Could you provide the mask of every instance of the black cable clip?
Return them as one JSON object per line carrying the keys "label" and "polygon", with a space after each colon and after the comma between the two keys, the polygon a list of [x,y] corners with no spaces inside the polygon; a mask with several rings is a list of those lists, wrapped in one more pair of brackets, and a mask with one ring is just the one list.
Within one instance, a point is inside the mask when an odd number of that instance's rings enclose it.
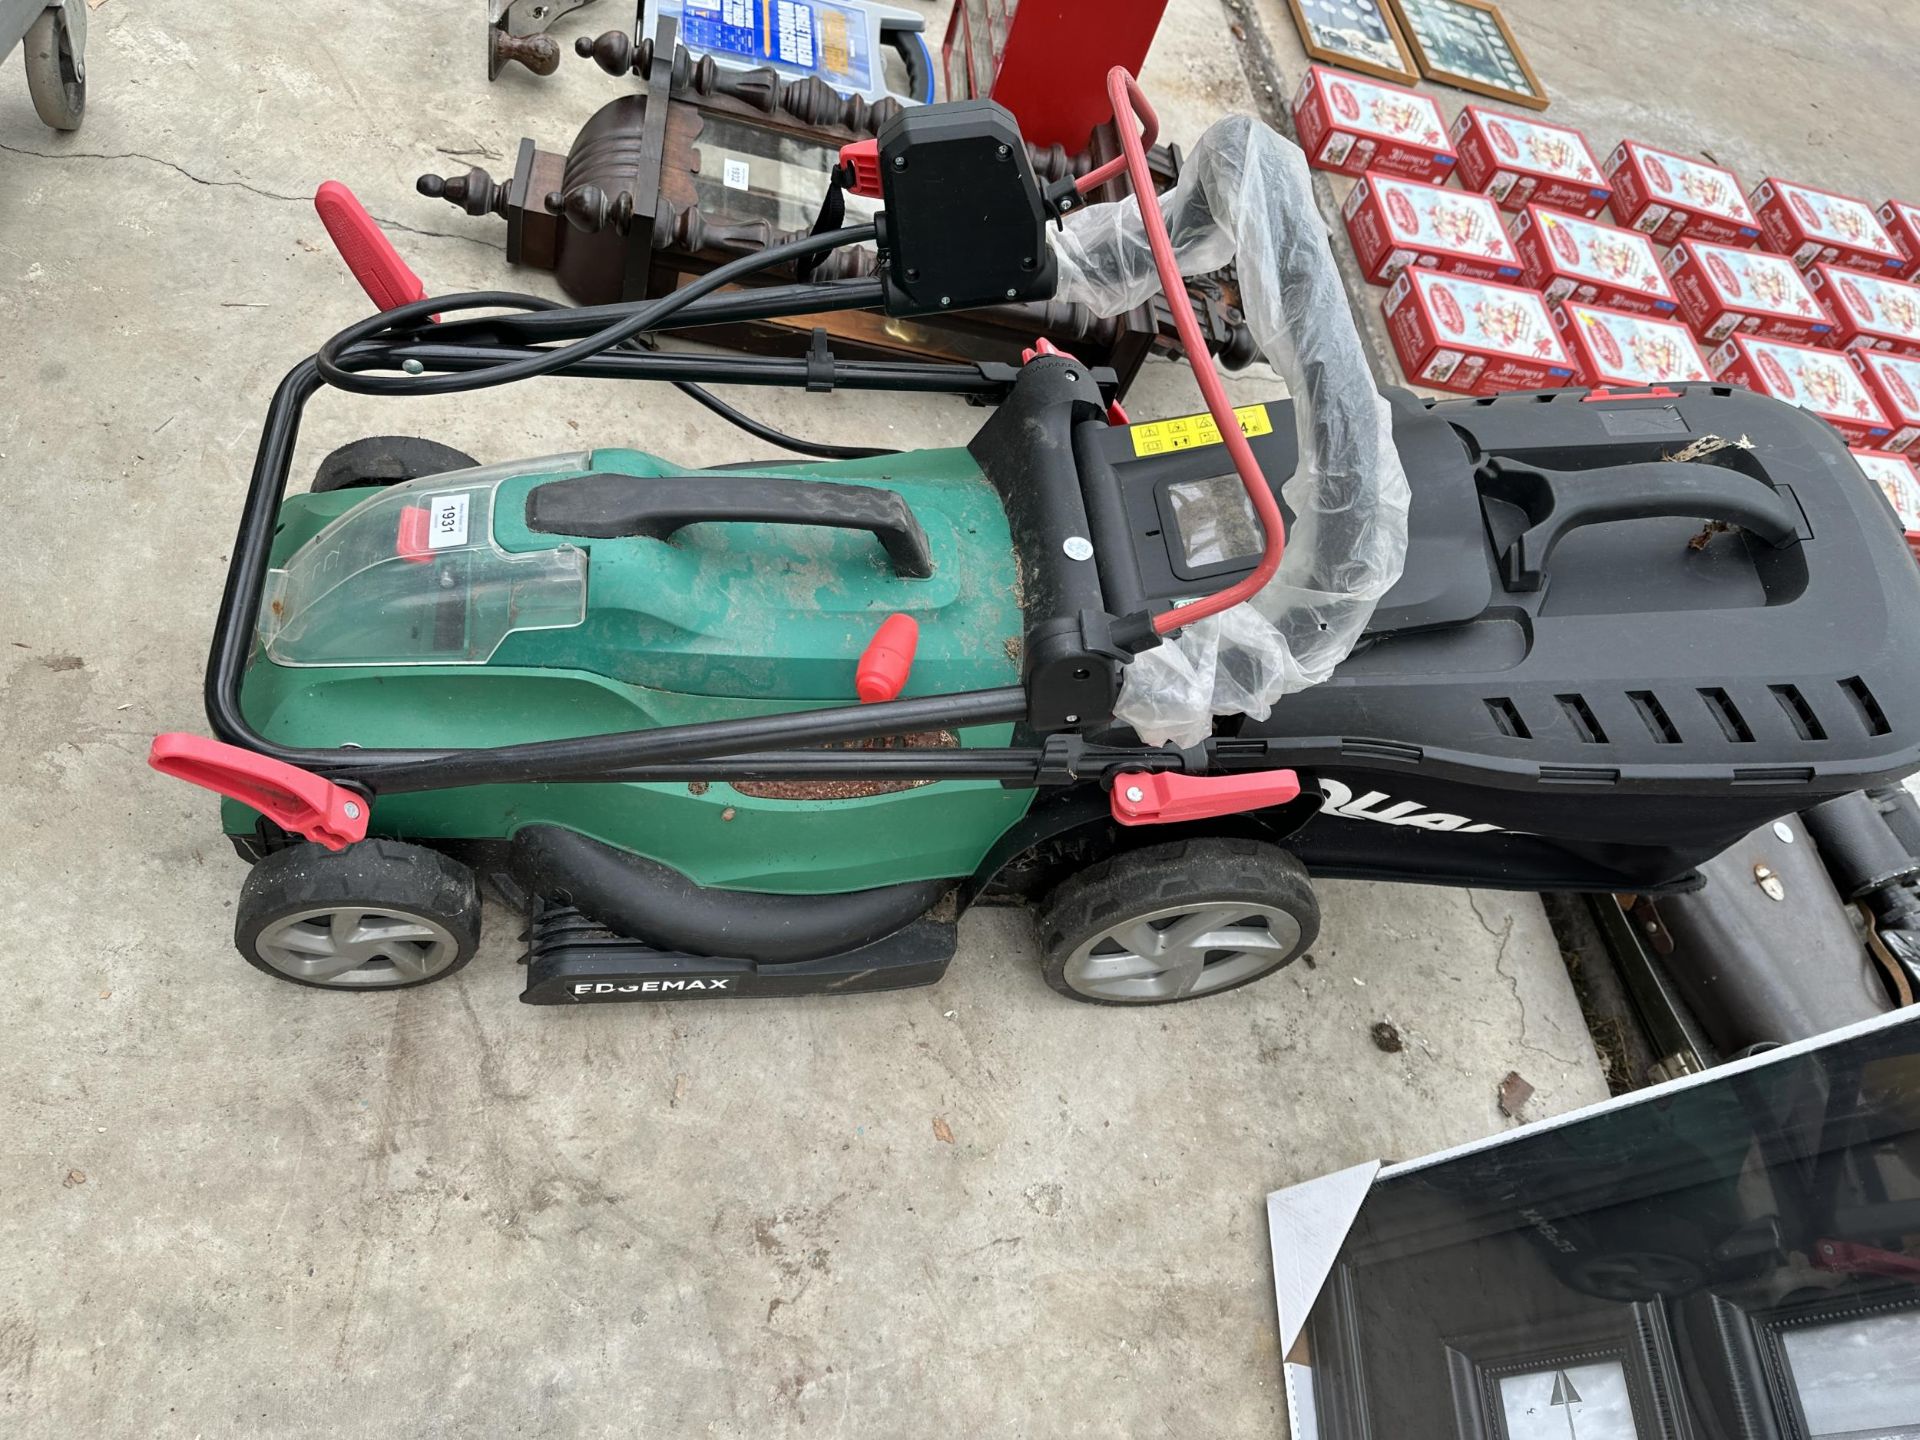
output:
{"label": "black cable clip", "polygon": [[809,393],[831,393],[835,387],[835,358],[828,346],[828,331],[822,327],[816,327],[811,332],[811,341],[806,357],[805,390]]}

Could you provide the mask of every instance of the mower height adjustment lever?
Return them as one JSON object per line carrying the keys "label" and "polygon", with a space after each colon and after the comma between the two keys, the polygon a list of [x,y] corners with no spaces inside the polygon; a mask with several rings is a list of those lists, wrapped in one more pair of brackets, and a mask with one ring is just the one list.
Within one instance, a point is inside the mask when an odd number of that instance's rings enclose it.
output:
{"label": "mower height adjustment lever", "polygon": [[181,733],[157,735],[150,748],[149,763],[154,770],[215,792],[253,808],[288,831],[302,835],[332,851],[341,851],[366,836],[370,802],[362,795],[288,763],[218,741]]}
{"label": "mower height adjustment lever", "polygon": [[1176,823],[1218,817],[1290,803],[1300,795],[1301,787],[1295,771],[1283,769],[1242,774],[1196,776],[1174,773],[1121,772],[1115,776],[1111,796],[1111,817],[1124,826]]}

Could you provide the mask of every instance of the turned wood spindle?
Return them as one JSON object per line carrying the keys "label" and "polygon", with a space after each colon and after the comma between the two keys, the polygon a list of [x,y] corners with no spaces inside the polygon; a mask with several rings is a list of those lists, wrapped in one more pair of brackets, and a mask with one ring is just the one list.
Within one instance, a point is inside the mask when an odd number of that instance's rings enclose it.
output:
{"label": "turned wood spindle", "polygon": [[429,198],[440,198],[474,216],[490,214],[505,216],[508,200],[508,186],[495,182],[487,170],[474,166],[463,176],[444,177],[436,174],[423,174],[416,179],[416,192]]}

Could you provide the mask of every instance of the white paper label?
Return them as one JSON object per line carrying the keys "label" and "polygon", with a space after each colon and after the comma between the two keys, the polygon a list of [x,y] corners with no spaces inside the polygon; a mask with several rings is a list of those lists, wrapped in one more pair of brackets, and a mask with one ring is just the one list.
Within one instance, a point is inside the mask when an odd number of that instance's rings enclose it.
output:
{"label": "white paper label", "polygon": [[729,157],[724,160],[723,171],[723,183],[727,189],[745,190],[749,189],[749,168],[747,160]]}
{"label": "white paper label", "polygon": [[428,536],[428,549],[433,550],[464,546],[468,541],[470,491],[434,497],[429,501],[430,518]]}

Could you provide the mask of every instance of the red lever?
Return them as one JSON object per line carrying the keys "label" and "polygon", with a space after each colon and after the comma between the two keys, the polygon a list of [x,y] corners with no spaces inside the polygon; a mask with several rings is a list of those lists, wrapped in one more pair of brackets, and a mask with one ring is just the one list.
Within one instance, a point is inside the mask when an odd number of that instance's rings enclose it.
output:
{"label": "red lever", "polygon": [[195,735],[168,733],[156,737],[149,752],[149,765],[159,772],[215,792],[255,809],[282,827],[336,852],[366,837],[369,802],[355,792],[285,762]]}
{"label": "red lever", "polygon": [[1215,776],[1191,776],[1173,773],[1122,773],[1116,777],[1111,795],[1111,814],[1118,823],[1130,826],[1171,823],[1217,817],[1289,803],[1302,791],[1296,773],[1290,769]]}
{"label": "red lever", "polygon": [[1046,336],[1037,337],[1035,344],[1022,350],[1022,360],[1023,364],[1032,362],[1035,358],[1043,356],[1056,356],[1072,361],[1076,360],[1074,356],[1053,344]]}
{"label": "red lever", "polygon": [[398,521],[395,551],[398,556],[409,563],[427,563],[433,559],[430,544],[430,512],[426,506],[403,506]]}
{"label": "red lever", "polygon": [[1844,1274],[1861,1274],[1920,1280],[1920,1260],[1910,1256],[1848,1241],[1821,1239],[1816,1242],[1811,1259],[1815,1267]]}
{"label": "red lever", "polygon": [[918,625],[911,615],[896,612],[883,622],[863,652],[856,669],[856,691],[863,704],[896,699],[908,681],[917,649]]}
{"label": "red lever", "polygon": [[[1048,338],[1042,336],[1037,338],[1033,346],[1022,349],[1022,364],[1030,363],[1039,356],[1058,356],[1074,362],[1075,358],[1068,352],[1054,345]],[[1127,413],[1117,399],[1109,403],[1106,418],[1110,426],[1121,427],[1130,424]]]}
{"label": "red lever", "polygon": [[341,182],[331,180],[321,183],[314,198],[315,207],[336,248],[377,308],[383,311],[426,298],[426,289],[352,191]]}
{"label": "red lever", "polygon": [[1682,392],[1663,385],[1658,385],[1634,390],[1617,390],[1602,386],[1589,391],[1583,398],[1583,403],[1633,399],[1653,399],[1680,398]]}
{"label": "red lever", "polygon": [[877,138],[842,145],[838,158],[841,169],[851,174],[851,180],[845,186],[851,193],[870,198],[884,198]]}

